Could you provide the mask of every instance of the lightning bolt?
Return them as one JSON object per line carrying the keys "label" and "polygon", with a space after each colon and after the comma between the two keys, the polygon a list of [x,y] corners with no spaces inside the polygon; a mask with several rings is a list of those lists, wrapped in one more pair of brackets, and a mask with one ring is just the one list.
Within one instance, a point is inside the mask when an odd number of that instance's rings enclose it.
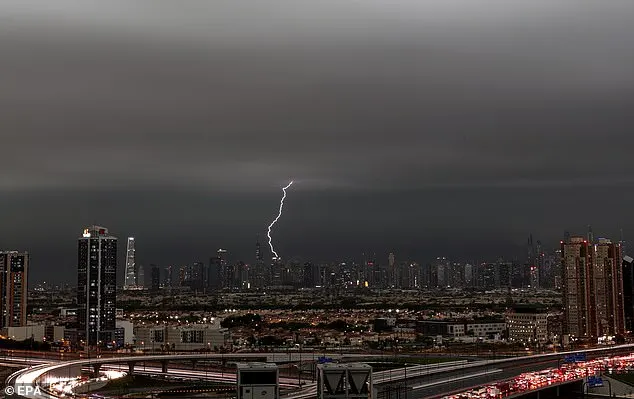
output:
{"label": "lightning bolt", "polygon": [[291,182],[285,187],[283,187],[283,195],[280,202],[279,212],[277,216],[268,227],[268,233],[267,231],[268,241],[269,245],[272,253],[273,253],[275,258],[279,258],[272,244],[271,232],[272,228],[279,219],[281,217],[283,209],[284,201],[286,197],[287,193],[286,191],[293,183],[293,181],[289,181]]}

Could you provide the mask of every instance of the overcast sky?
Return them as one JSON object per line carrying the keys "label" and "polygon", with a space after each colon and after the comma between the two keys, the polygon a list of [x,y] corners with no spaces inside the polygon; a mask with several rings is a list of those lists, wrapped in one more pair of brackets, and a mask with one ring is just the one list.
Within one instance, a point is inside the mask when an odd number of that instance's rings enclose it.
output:
{"label": "overcast sky", "polygon": [[31,251],[33,280],[75,281],[77,237],[85,225],[98,222],[120,237],[136,235],[140,263],[183,264],[207,258],[219,247],[227,248],[233,260],[253,261],[255,234],[263,235],[276,213],[282,186],[293,178],[285,212],[273,233],[277,250],[284,257],[316,260],[360,259],[362,251],[376,252],[381,262],[393,250],[399,260],[448,256],[463,259],[494,259],[499,255],[520,255],[528,233],[554,247],[565,230],[581,233],[591,223],[597,235],[634,235],[634,40],[634,3],[630,0],[591,1],[575,0],[425,0],[109,1],[1,1],[0,13],[0,247]]}

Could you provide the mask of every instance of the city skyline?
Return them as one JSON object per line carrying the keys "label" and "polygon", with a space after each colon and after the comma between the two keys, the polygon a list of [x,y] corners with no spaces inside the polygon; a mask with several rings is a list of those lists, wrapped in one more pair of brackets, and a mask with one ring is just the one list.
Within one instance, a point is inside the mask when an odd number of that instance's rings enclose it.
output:
{"label": "city skyline", "polygon": [[[226,248],[238,259],[251,260],[253,238],[274,218],[280,187],[294,179],[292,198],[275,230],[275,244],[284,259],[298,255],[313,260],[346,258],[369,250],[423,260],[443,255],[471,258],[519,254],[530,231],[544,243],[558,242],[562,228],[581,232],[588,223],[615,239],[621,227],[627,238],[634,230],[630,208],[634,200],[634,165],[628,161],[633,142],[634,64],[632,2],[616,0],[601,4],[573,1],[415,1],[358,3],[275,0],[246,7],[230,0],[200,5],[153,2],[153,14],[123,2],[100,5],[68,1],[53,9],[30,2],[9,0],[0,4],[0,70],[0,127],[3,147],[13,149],[0,158],[0,216],[5,227],[0,233],[1,248],[30,250],[33,276],[51,279],[73,275],[76,266],[72,240],[78,227],[101,222],[122,237],[134,235],[144,244],[139,263],[174,264],[206,259],[216,248]],[[600,206],[600,216],[579,221],[579,215]],[[606,199],[605,191],[619,192]]]}
{"label": "city skyline", "polygon": [[[348,253],[338,257],[326,258],[328,257],[312,258],[306,256],[296,255],[280,258],[283,264],[290,262],[301,265],[306,262],[317,264],[335,264],[343,262],[352,262],[363,265],[368,260],[387,268],[396,260],[396,264],[415,263],[428,266],[438,259],[446,259],[451,262],[457,262],[463,265],[491,264],[500,261],[509,262],[519,265],[537,265],[539,256],[535,251],[551,256],[558,250],[560,242],[569,232],[567,228],[556,241],[546,243],[536,238],[534,243],[532,233],[524,237],[524,243],[514,243],[506,248],[476,256],[460,256],[455,253],[429,254],[412,256],[407,253],[396,251],[391,246],[388,252],[381,253],[376,251],[367,250],[357,253]],[[204,264],[217,253],[223,252],[230,254],[223,256],[231,266],[241,264],[253,267],[259,263],[270,264],[275,261],[267,246],[258,241],[260,237],[257,234],[251,243],[251,252],[242,251],[243,257],[233,251],[224,249],[211,249],[208,254],[181,257],[172,262],[161,263],[153,259],[151,254],[141,253],[142,262],[137,260],[137,253],[133,255],[133,269],[128,268],[129,258],[128,246],[137,240],[133,237],[127,237],[128,245],[124,247],[119,247],[117,253],[118,266],[117,275],[117,284],[124,288],[129,285],[127,276],[134,281],[132,288],[151,285],[151,268],[156,265],[161,269],[172,266],[177,272],[180,267],[190,267],[200,262]],[[56,278],[49,278],[40,274],[30,277],[32,283],[69,284],[73,286],[76,282],[76,262],[69,276],[61,276],[57,274]],[[620,241],[615,237],[599,233],[595,238],[604,238]],[[533,277],[527,277],[528,281],[535,278],[539,281],[539,271],[535,269]],[[591,226],[585,226],[591,230],[583,235],[593,234]],[[148,268],[148,277],[144,276],[144,268]],[[573,231],[574,235],[578,235],[581,231]],[[627,240],[623,242],[625,250]],[[386,274],[385,279],[392,278]],[[131,269],[135,273],[128,274]],[[27,248],[22,250],[31,251]],[[624,233],[619,229],[620,234]],[[528,246],[526,241],[528,237]]]}

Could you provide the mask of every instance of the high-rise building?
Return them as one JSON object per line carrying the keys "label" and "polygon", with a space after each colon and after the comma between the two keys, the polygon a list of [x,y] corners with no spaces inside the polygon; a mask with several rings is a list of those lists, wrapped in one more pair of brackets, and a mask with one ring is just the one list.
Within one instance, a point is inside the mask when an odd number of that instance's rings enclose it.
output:
{"label": "high-rise building", "polygon": [[84,229],[82,236],[78,240],[78,286],[77,293],[78,315],[78,330],[79,339],[84,340],[87,345],[96,345],[101,341],[109,341],[113,339],[115,329],[116,313],[116,281],[117,259],[117,238],[109,234],[108,229],[94,225]]}
{"label": "high-rise building", "polygon": [[151,267],[151,290],[155,292],[159,290],[160,286],[160,268],[156,265],[152,264]]}
{"label": "high-rise building", "polygon": [[29,255],[27,252],[9,251],[0,252],[0,271],[1,275],[0,288],[0,327],[17,327],[26,326],[26,321],[29,259]]}
{"label": "high-rise building", "polygon": [[561,242],[561,248],[563,276],[562,284],[564,309],[564,332],[578,338],[595,338],[607,335],[623,334],[625,329],[625,308],[624,303],[622,258],[620,244],[612,242],[606,239],[599,239],[595,245],[591,244],[590,239],[595,240],[589,227],[588,238],[578,237],[573,237]]}
{"label": "high-rise building", "polygon": [[623,256],[623,286],[625,329],[628,333],[634,331],[634,258],[627,256]]}
{"label": "high-rise building", "polygon": [[465,287],[469,288],[473,287],[474,279],[474,273],[473,267],[472,265],[467,263],[464,267],[464,281]]}
{"label": "high-rise building", "polygon": [[192,270],[189,285],[193,289],[191,290],[202,291],[206,286],[205,267],[203,262],[194,262],[191,269]]}
{"label": "high-rise building", "polygon": [[396,267],[395,261],[395,257],[394,253],[389,253],[388,258],[388,268],[387,273],[389,281],[388,282],[388,287],[393,288],[398,288],[398,271]]}
{"label": "high-rise building", "polygon": [[137,278],[138,278],[135,259],[135,237],[128,237],[127,241],[126,256],[125,276],[124,289],[136,288],[137,283]]}
{"label": "high-rise building", "polygon": [[594,272],[595,301],[596,314],[594,331],[596,331],[596,336],[602,336],[606,335],[611,336],[624,333],[624,310],[622,256],[620,244],[611,242],[610,240],[601,237],[594,246],[595,257]]}
{"label": "high-rise building", "polygon": [[261,250],[261,246],[259,240],[259,234],[256,238],[256,254],[255,252],[256,258],[256,262],[263,262],[263,255]]}
{"label": "high-rise building", "polygon": [[580,338],[592,336],[591,326],[593,325],[592,314],[593,304],[593,254],[592,247],[587,240],[582,237],[571,237],[566,241],[561,242],[563,278],[562,282],[564,313],[564,333]]}
{"label": "high-rise building", "polygon": [[144,270],[145,270],[144,266],[142,264],[138,264],[137,266],[136,264],[137,271],[135,280],[137,289],[143,289],[145,285],[145,274]]}
{"label": "high-rise building", "polygon": [[211,290],[217,290],[222,287],[221,274],[222,265],[221,264],[221,259],[218,258],[218,256],[210,257],[209,263],[207,283],[207,288]]}
{"label": "high-rise building", "polygon": [[163,283],[163,287],[168,288],[172,288],[173,283],[172,282],[172,266],[166,266],[164,270]]}
{"label": "high-rise building", "polygon": [[190,277],[190,267],[186,265],[179,267],[178,272],[179,283],[179,287],[184,287],[188,285],[189,283]]}

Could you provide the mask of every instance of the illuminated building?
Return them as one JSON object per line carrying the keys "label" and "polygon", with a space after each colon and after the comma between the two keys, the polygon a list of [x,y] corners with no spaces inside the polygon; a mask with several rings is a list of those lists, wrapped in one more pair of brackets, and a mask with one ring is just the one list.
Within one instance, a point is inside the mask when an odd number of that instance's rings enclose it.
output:
{"label": "illuminated building", "polygon": [[509,340],[527,344],[532,343],[545,343],[548,339],[548,315],[545,313],[540,313],[535,309],[518,307],[506,315],[506,323],[508,330]]}
{"label": "illuminated building", "polygon": [[594,270],[595,305],[596,313],[594,320],[596,324],[594,328],[595,336],[611,336],[624,333],[624,317],[623,278],[621,246],[617,243],[613,243],[609,240],[601,237],[594,246],[595,257]]}
{"label": "illuminated building", "polygon": [[0,309],[2,312],[0,319],[0,327],[21,327],[26,326],[27,296],[28,268],[29,270],[29,254],[25,252],[11,251],[0,252],[0,269],[2,280],[0,283]]}
{"label": "illuminated building", "polygon": [[592,292],[593,280],[592,266],[593,262],[592,255],[592,247],[584,237],[571,237],[568,242],[561,242],[563,277],[562,285],[563,293],[564,317],[564,332],[575,337],[586,337],[591,336],[591,327],[592,323],[591,316],[593,304]]}
{"label": "illuminated building", "polygon": [[111,341],[114,335],[116,314],[116,280],[117,258],[117,238],[109,234],[106,228],[98,226],[92,226],[85,229],[82,236],[78,240],[78,286],[77,293],[78,315],[78,333],[87,345],[96,345],[101,341]]}
{"label": "illuminated building", "polygon": [[[607,335],[623,334],[625,328],[625,319],[624,306],[622,256],[620,244],[612,242],[606,239],[601,239],[594,245],[587,239],[580,237],[572,237],[567,241],[561,241],[561,248],[563,276],[562,286],[564,310],[564,332],[574,337],[581,338],[599,337]],[[594,239],[590,229],[588,238]]]}
{"label": "illuminated building", "polygon": [[634,258],[627,256],[623,256],[623,287],[625,327],[625,331],[632,332],[634,329]]}
{"label": "illuminated building", "polygon": [[138,282],[136,265],[135,260],[135,241],[134,237],[128,237],[127,242],[126,257],[125,276],[124,289],[128,289],[135,288]]}

